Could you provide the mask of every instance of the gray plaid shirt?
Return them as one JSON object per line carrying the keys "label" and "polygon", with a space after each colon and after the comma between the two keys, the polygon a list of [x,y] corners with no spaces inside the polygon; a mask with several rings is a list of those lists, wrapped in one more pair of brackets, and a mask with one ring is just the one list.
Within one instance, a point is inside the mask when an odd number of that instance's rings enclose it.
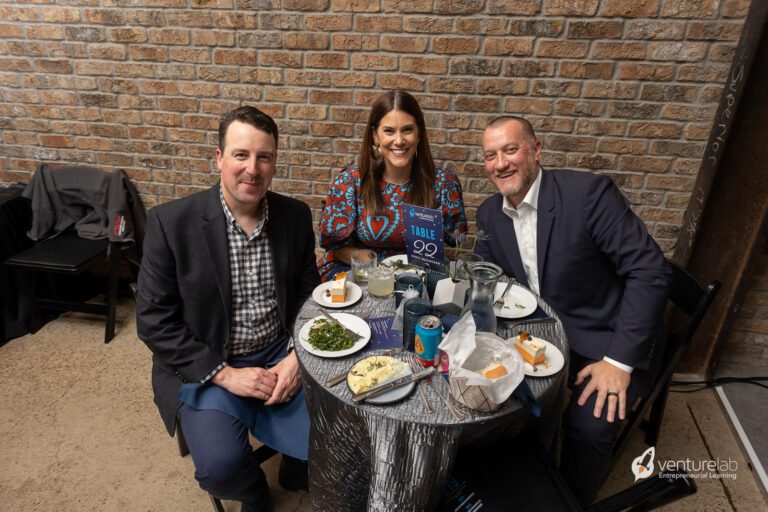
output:
{"label": "gray plaid shirt", "polygon": [[243,355],[265,348],[276,339],[281,329],[275,287],[271,250],[267,235],[268,207],[266,198],[264,198],[264,210],[261,220],[250,237],[241,229],[225,202],[222,194],[220,198],[227,222],[233,318],[230,329],[229,354],[233,356]]}

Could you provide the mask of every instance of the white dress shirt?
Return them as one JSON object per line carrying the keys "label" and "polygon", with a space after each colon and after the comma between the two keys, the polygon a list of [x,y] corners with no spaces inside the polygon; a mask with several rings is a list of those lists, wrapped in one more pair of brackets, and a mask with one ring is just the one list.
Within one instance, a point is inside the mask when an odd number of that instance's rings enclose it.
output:
{"label": "white dress shirt", "polygon": [[[516,209],[504,195],[502,209],[504,214],[511,218],[514,224],[515,233],[523,266],[529,286],[536,294],[540,296],[539,273],[537,255],[537,223],[538,201],[543,171],[540,167],[537,176],[527,193]],[[605,356],[603,360],[631,374],[634,368]]]}

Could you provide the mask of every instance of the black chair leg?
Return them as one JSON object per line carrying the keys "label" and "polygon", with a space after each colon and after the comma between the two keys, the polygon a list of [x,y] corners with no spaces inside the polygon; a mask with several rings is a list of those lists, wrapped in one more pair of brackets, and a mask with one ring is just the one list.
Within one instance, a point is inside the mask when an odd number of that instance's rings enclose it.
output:
{"label": "black chair leg", "polygon": [[649,446],[656,446],[659,436],[663,417],[666,405],[668,394],[668,384],[659,394],[653,402],[645,431],[645,443]]}
{"label": "black chair leg", "polygon": [[106,323],[105,330],[105,343],[109,343],[113,339],[115,334],[116,311],[118,284],[119,249],[116,244],[110,243],[107,249],[108,271],[108,284],[106,301],[107,305]]}
{"label": "black chair leg", "polygon": [[665,476],[657,475],[590,506],[587,512],[609,512],[628,511],[637,512],[655,509],[678,500],[685,496],[696,493],[697,487],[693,479],[684,472],[672,471]]}
{"label": "black chair leg", "polygon": [[212,494],[208,493],[215,511],[216,512],[225,512],[225,510],[220,500]]}
{"label": "black chair leg", "polygon": [[177,440],[179,452],[181,457],[184,457],[189,454],[189,450],[184,437],[181,427],[180,423],[177,417],[175,436]]}

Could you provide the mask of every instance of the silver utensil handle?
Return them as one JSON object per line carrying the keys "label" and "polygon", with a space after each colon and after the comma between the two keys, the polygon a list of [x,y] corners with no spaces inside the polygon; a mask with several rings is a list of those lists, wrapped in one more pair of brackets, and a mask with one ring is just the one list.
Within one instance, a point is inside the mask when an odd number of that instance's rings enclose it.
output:
{"label": "silver utensil handle", "polygon": [[424,388],[419,385],[419,389],[420,395],[423,405],[425,409],[428,414],[432,414],[434,413],[434,409],[429,402],[425,391]]}
{"label": "silver utensil handle", "polygon": [[343,325],[340,321],[334,318],[323,310],[320,310],[320,313],[328,319],[332,323],[341,327],[345,333],[353,338],[353,339],[358,340],[362,338],[362,336]]}

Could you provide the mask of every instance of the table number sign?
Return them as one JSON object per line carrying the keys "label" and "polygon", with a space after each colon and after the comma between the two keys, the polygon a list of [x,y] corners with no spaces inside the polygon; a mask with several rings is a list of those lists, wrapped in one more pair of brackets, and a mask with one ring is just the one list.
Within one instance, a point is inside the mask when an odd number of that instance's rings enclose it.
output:
{"label": "table number sign", "polygon": [[444,262],[443,220],[441,211],[411,205],[403,204],[406,248],[409,263],[428,269],[442,269]]}

